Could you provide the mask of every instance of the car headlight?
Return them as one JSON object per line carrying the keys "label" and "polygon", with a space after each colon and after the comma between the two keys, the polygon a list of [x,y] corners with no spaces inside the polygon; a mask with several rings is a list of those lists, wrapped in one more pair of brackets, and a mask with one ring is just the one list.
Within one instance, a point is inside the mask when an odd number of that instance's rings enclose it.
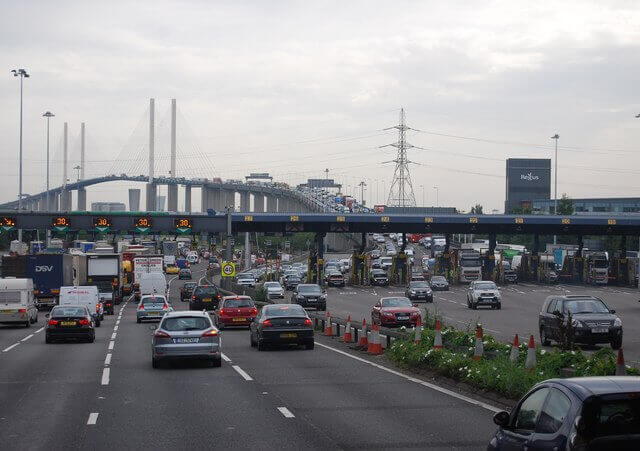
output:
{"label": "car headlight", "polygon": [[613,325],[615,327],[622,327],[622,322],[620,318],[616,318]]}
{"label": "car headlight", "polygon": [[501,295],[499,292],[495,294],[495,297],[498,299],[502,298],[501,297]]}
{"label": "car headlight", "polygon": [[320,299],[325,300],[326,298],[326,294],[324,294],[320,296]]}
{"label": "car headlight", "polygon": [[410,290],[410,294],[415,295],[416,293],[416,291],[414,290]]}
{"label": "car headlight", "polygon": [[574,328],[581,328],[583,327],[583,323],[580,321],[576,319],[572,319],[572,323],[571,323]]}

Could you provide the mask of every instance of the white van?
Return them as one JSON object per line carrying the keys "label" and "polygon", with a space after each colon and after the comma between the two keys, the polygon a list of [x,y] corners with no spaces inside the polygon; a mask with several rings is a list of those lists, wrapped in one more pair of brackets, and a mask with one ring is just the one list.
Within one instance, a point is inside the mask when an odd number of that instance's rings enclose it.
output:
{"label": "white van", "polygon": [[100,302],[98,288],[95,286],[65,286],[60,287],[59,306],[86,306],[93,318],[96,327],[100,327],[100,323],[103,318],[103,304]]}
{"label": "white van", "polygon": [[0,280],[0,324],[24,324],[26,328],[38,321],[38,311],[35,304],[33,283],[32,279],[18,278],[4,278]]}
{"label": "white van", "polygon": [[199,258],[197,253],[195,252],[190,252],[187,256],[187,261],[191,264],[196,264],[199,262]]}
{"label": "white van", "polygon": [[139,281],[140,293],[141,296],[150,295],[167,296],[167,284],[165,276],[163,273],[157,273],[142,273]]}

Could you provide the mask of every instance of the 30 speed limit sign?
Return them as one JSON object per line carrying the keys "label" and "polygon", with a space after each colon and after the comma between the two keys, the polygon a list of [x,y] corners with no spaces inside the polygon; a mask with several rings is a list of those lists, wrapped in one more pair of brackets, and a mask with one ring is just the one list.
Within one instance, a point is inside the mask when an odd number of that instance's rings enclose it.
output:
{"label": "30 speed limit sign", "polygon": [[236,273],[235,263],[231,262],[226,262],[226,261],[222,263],[221,268],[221,273],[222,277],[235,277]]}

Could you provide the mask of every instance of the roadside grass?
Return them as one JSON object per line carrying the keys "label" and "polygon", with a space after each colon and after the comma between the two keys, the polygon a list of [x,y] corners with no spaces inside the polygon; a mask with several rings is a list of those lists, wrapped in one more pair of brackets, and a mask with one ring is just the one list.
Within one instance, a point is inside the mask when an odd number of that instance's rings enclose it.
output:
{"label": "roadside grass", "polygon": [[[616,354],[610,349],[601,349],[589,356],[579,350],[569,351],[536,349],[537,366],[531,371],[524,368],[527,350],[526,344],[520,344],[517,362],[512,363],[509,359],[511,345],[496,341],[492,335],[483,335],[484,357],[480,360],[473,360],[475,345],[475,331],[462,331],[449,327],[442,329],[443,350],[433,349],[435,319],[427,316],[425,323],[427,327],[423,331],[421,342],[415,345],[412,334],[409,339],[397,339],[386,352],[388,357],[401,368],[425,368],[447,377],[466,383],[477,388],[495,392],[512,399],[518,399],[537,383],[548,379],[562,377],[563,369],[569,369],[575,377],[614,375],[616,365]],[[640,375],[637,369],[627,367],[627,375]]]}

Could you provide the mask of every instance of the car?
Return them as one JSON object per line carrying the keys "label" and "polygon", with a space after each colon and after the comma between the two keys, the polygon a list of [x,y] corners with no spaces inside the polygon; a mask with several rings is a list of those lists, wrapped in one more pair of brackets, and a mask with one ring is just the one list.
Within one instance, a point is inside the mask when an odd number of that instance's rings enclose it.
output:
{"label": "car", "polygon": [[163,362],[176,359],[201,359],[209,361],[212,367],[220,367],[222,362],[222,350],[219,330],[213,325],[209,314],[205,312],[182,311],[167,313],[154,331],[151,346],[153,368],[158,368]]}
{"label": "car", "polygon": [[506,411],[500,411],[494,415],[493,420],[499,427],[487,446],[487,450],[527,450],[531,451],[556,449],[561,450],[640,450],[640,376],[606,376],[604,377],[585,377],[547,380],[539,383],[523,396],[510,413]]}
{"label": "car", "polygon": [[183,285],[180,289],[180,300],[183,302],[190,299],[194,290],[197,285],[197,282],[187,282],[183,284]]}
{"label": "car", "polygon": [[209,311],[214,310],[218,307],[218,302],[223,298],[217,286],[213,285],[198,285],[194,290],[190,301],[189,302],[189,310],[205,310]]}
{"label": "car", "polygon": [[138,324],[145,320],[160,320],[165,313],[173,310],[170,306],[165,296],[157,295],[143,295],[137,306],[136,313],[136,319]]}
{"label": "car", "polygon": [[344,287],[345,285],[345,279],[343,274],[338,271],[332,270],[327,272],[325,276],[325,280],[328,286],[332,286],[337,287],[335,286]]}
{"label": "car", "polygon": [[280,283],[276,281],[268,281],[263,283],[263,288],[265,292],[265,295],[268,300],[275,299],[284,299],[284,289]]}
{"label": "car", "polygon": [[433,276],[430,281],[430,285],[432,290],[435,291],[449,291],[449,284],[447,280],[444,276]]}
{"label": "car", "polygon": [[53,307],[51,311],[44,316],[48,319],[45,331],[45,343],[49,344],[56,340],[60,340],[75,339],[84,340],[91,343],[95,341],[95,324],[91,312],[84,306],[58,306]]}
{"label": "car", "polygon": [[381,252],[379,249],[375,249],[370,252],[370,258],[373,260],[377,259],[381,257]]}
{"label": "car", "polygon": [[0,324],[21,324],[28,327],[38,321],[38,310],[34,296],[34,288],[32,279],[5,278],[0,280]]}
{"label": "car", "polygon": [[408,286],[405,292],[405,296],[411,300],[425,300],[425,302],[433,302],[433,293],[429,285],[426,281],[411,281]]}
{"label": "car", "polygon": [[165,273],[168,274],[179,274],[180,270],[180,268],[176,265],[168,265],[165,270]]}
{"label": "car", "polygon": [[237,275],[237,279],[236,281],[237,285],[242,286],[255,287],[256,283],[256,278],[253,272],[244,272]]}
{"label": "car", "polygon": [[286,286],[286,279],[291,276],[295,276],[299,277],[299,273],[298,270],[292,268],[290,265],[288,269],[283,269],[279,281],[282,286]]}
{"label": "car", "polygon": [[261,313],[250,325],[250,342],[252,347],[257,347],[259,351],[263,351],[270,345],[303,345],[309,350],[314,349],[314,332],[313,323],[305,311],[300,305],[292,304],[273,304],[263,307]]}
{"label": "car", "polygon": [[547,346],[553,341],[561,340],[561,326],[567,322],[570,313],[574,332],[574,343],[591,344],[608,343],[614,349],[618,349],[622,346],[623,330],[621,319],[598,297],[586,295],[553,295],[546,298],[539,314],[539,327],[541,342]]}
{"label": "car", "polygon": [[393,265],[393,258],[391,257],[380,257],[379,262],[380,268],[386,270],[390,269]]}
{"label": "car", "polygon": [[410,326],[415,326],[418,320],[421,316],[420,310],[412,304],[412,303],[407,297],[383,297],[372,307],[371,316],[372,323],[387,327]]}
{"label": "car", "polygon": [[372,269],[370,272],[370,285],[386,286],[390,285],[389,284],[389,279],[386,271],[382,269]]}
{"label": "car", "polygon": [[248,327],[250,323],[254,320],[258,313],[258,311],[253,300],[248,296],[242,296],[236,295],[234,296],[227,296],[223,297],[219,304],[219,308],[214,312],[216,326],[220,329],[227,327]]}
{"label": "car", "polygon": [[326,294],[318,284],[300,284],[296,286],[292,295],[291,301],[304,307],[314,307],[318,310],[326,311]]}
{"label": "car", "polygon": [[291,274],[283,278],[284,282],[284,286],[286,290],[293,290],[302,282],[302,278],[297,274]]}
{"label": "car", "polygon": [[478,306],[486,305],[494,309],[501,309],[501,294],[499,289],[493,281],[474,281],[469,284],[467,292],[467,307],[471,309],[477,309]]}
{"label": "car", "polygon": [[411,281],[422,281],[422,282],[426,281],[424,274],[421,272],[412,272],[411,277]]}
{"label": "car", "polygon": [[178,277],[181,280],[186,279],[191,280],[192,278],[192,273],[191,269],[187,268],[182,268],[184,269],[180,269]]}

